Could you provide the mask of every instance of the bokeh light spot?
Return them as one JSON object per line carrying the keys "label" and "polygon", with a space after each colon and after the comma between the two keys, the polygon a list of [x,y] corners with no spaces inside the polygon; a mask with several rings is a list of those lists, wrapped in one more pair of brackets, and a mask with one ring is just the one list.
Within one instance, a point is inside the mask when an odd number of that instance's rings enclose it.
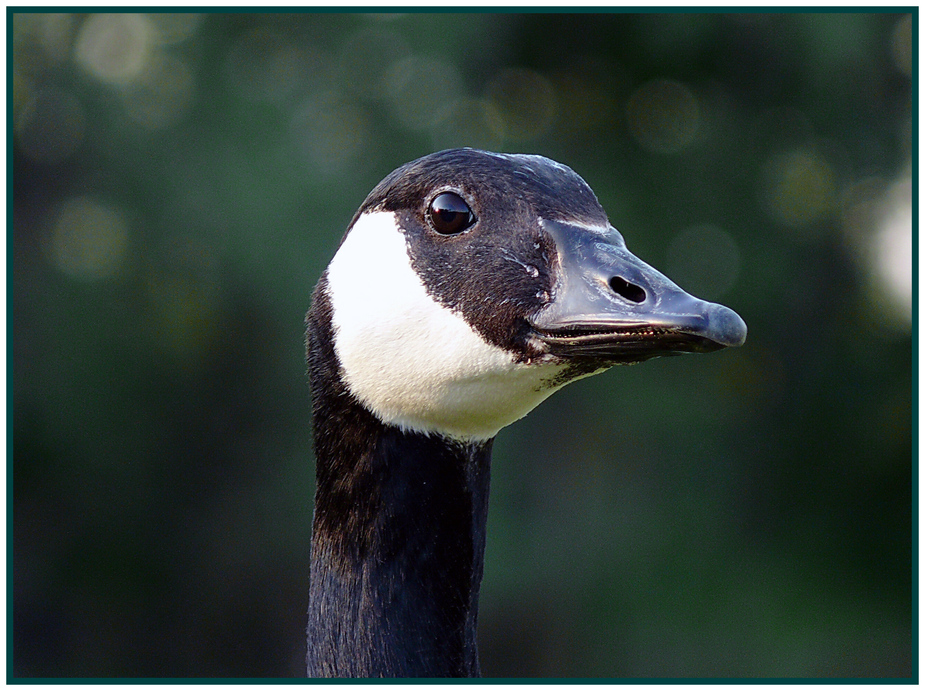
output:
{"label": "bokeh light spot", "polygon": [[729,291],[736,283],[740,268],[740,253],[737,241],[724,229],[712,224],[702,224],[687,228],[676,234],[668,247],[666,261],[666,273],[680,285],[699,297],[710,300],[716,300]]}
{"label": "bokeh light spot", "polygon": [[34,161],[46,164],[58,164],[77,150],[84,138],[86,118],[83,107],[76,97],[68,91],[57,89],[43,89],[35,92],[21,108],[16,125],[17,139],[21,152]]}
{"label": "bokeh light spot", "polygon": [[499,134],[506,140],[520,142],[538,137],[546,133],[555,121],[558,110],[558,101],[554,86],[547,78],[535,71],[524,69],[506,69],[498,73],[487,86],[485,96],[500,116],[503,129]]}
{"label": "bokeh light spot", "polygon": [[116,85],[124,85],[136,78],[144,69],[149,59],[157,33],[156,28],[147,16],[140,14],[97,14],[89,16],[81,28],[75,46],[75,59],[82,67],[99,80]]}
{"label": "bokeh light spot", "polygon": [[[866,299],[870,310],[876,315],[877,334],[890,336],[907,333],[912,323],[913,265],[912,240],[912,189],[911,176],[908,169],[894,181],[871,177],[855,183],[847,189],[843,203],[842,228],[846,245],[851,251],[860,269],[867,277]],[[890,325],[894,330],[888,333],[881,329],[881,325]]]}
{"label": "bokeh light spot", "polygon": [[48,250],[53,264],[64,273],[73,278],[84,280],[98,280],[108,278],[116,274],[125,261],[128,247],[128,226],[121,212],[87,197],[79,197],[70,200],[64,204],[53,227]]}
{"label": "bokeh light spot", "polygon": [[666,154],[677,153],[692,144],[700,126],[700,107],[697,99],[691,90],[681,83],[672,80],[660,79],[648,82],[637,88],[631,95],[627,103],[627,124],[631,133],[642,147],[653,152]]}
{"label": "bokeh light spot", "polygon": [[825,159],[818,153],[805,150],[796,150],[774,156],[767,164],[765,170],[765,198],[770,214],[783,224],[792,228],[803,228],[832,212],[835,202],[836,187],[834,173]]}
{"label": "bokeh light spot", "polygon": [[911,178],[907,176],[896,181],[882,200],[872,240],[872,272],[889,298],[879,302],[892,304],[891,311],[906,328],[912,324],[912,187]]}

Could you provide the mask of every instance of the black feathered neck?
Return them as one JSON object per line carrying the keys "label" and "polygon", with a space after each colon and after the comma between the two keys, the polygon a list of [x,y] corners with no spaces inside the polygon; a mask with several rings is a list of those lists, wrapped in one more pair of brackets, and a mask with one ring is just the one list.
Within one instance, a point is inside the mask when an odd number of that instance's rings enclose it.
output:
{"label": "black feathered neck", "polygon": [[310,677],[426,677],[479,676],[475,636],[479,589],[483,567],[491,442],[470,445],[404,431],[382,424],[351,395],[341,381],[332,336],[330,308],[323,278],[317,288],[307,322],[308,354],[313,403],[317,484],[313,528],[307,664]]}

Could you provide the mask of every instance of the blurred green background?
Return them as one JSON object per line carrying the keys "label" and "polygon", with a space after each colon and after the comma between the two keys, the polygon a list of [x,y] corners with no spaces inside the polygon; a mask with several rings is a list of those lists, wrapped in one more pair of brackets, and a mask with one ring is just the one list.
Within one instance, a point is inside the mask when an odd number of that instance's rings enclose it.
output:
{"label": "blurred green background", "polygon": [[302,322],[313,286],[366,193],[395,166],[431,151],[458,145],[546,155],[569,165],[588,181],[633,251],[696,295],[732,306],[750,326],[747,345],[735,351],[654,361],[575,383],[498,436],[479,630],[483,673],[503,677],[907,677],[918,671],[913,652],[912,245],[912,85],[918,15],[853,13],[563,14],[16,14],[12,16],[12,594],[13,676],[299,676],[303,671],[313,470]]}

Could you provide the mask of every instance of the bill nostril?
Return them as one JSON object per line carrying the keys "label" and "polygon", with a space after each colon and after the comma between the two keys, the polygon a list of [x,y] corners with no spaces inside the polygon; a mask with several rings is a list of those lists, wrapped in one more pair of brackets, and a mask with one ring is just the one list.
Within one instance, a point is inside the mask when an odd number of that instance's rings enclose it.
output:
{"label": "bill nostril", "polygon": [[631,283],[618,276],[613,276],[609,282],[610,288],[616,293],[622,297],[633,302],[640,303],[644,302],[647,296],[645,290],[641,287]]}

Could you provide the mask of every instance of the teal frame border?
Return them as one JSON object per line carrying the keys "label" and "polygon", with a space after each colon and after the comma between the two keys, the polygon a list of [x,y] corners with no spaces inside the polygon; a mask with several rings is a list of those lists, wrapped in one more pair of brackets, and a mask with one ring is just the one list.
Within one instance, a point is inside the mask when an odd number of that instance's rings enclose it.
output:
{"label": "teal frame border", "polygon": [[[912,18],[912,118],[911,147],[913,152],[919,152],[919,6],[872,6],[844,7],[822,6],[790,7],[760,6],[751,7],[681,6],[571,7],[457,6],[449,7],[415,6],[294,7],[278,6],[215,7],[205,6],[74,7],[57,5],[44,7],[26,6],[6,6],[7,32],[7,108],[7,241],[7,340],[7,441],[7,506],[6,510],[7,566],[12,563],[13,417],[12,344],[13,270],[13,207],[14,167],[12,161],[13,88],[12,84],[13,46],[13,15],[76,11],[88,13],[108,12],[243,14],[380,13],[401,12],[405,13],[624,14],[688,13],[692,14],[843,13],[910,14]],[[913,517],[912,526],[912,601],[913,605],[912,676],[908,678],[720,678],[566,678],[394,679],[369,679],[183,678],[94,678],[16,677],[12,675],[13,647],[13,581],[7,568],[6,683],[31,685],[54,684],[273,684],[536,684],[637,684],[641,685],[672,684],[832,685],[918,684],[920,676],[920,568],[919,449],[922,437],[917,422],[920,416],[921,372],[918,359],[913,357],[912,448]],[[919,233],[919,158],[912,155],[912,260],[913,264],[912,333],[913,354],[920,352],[919,321],[920,300]]]}

